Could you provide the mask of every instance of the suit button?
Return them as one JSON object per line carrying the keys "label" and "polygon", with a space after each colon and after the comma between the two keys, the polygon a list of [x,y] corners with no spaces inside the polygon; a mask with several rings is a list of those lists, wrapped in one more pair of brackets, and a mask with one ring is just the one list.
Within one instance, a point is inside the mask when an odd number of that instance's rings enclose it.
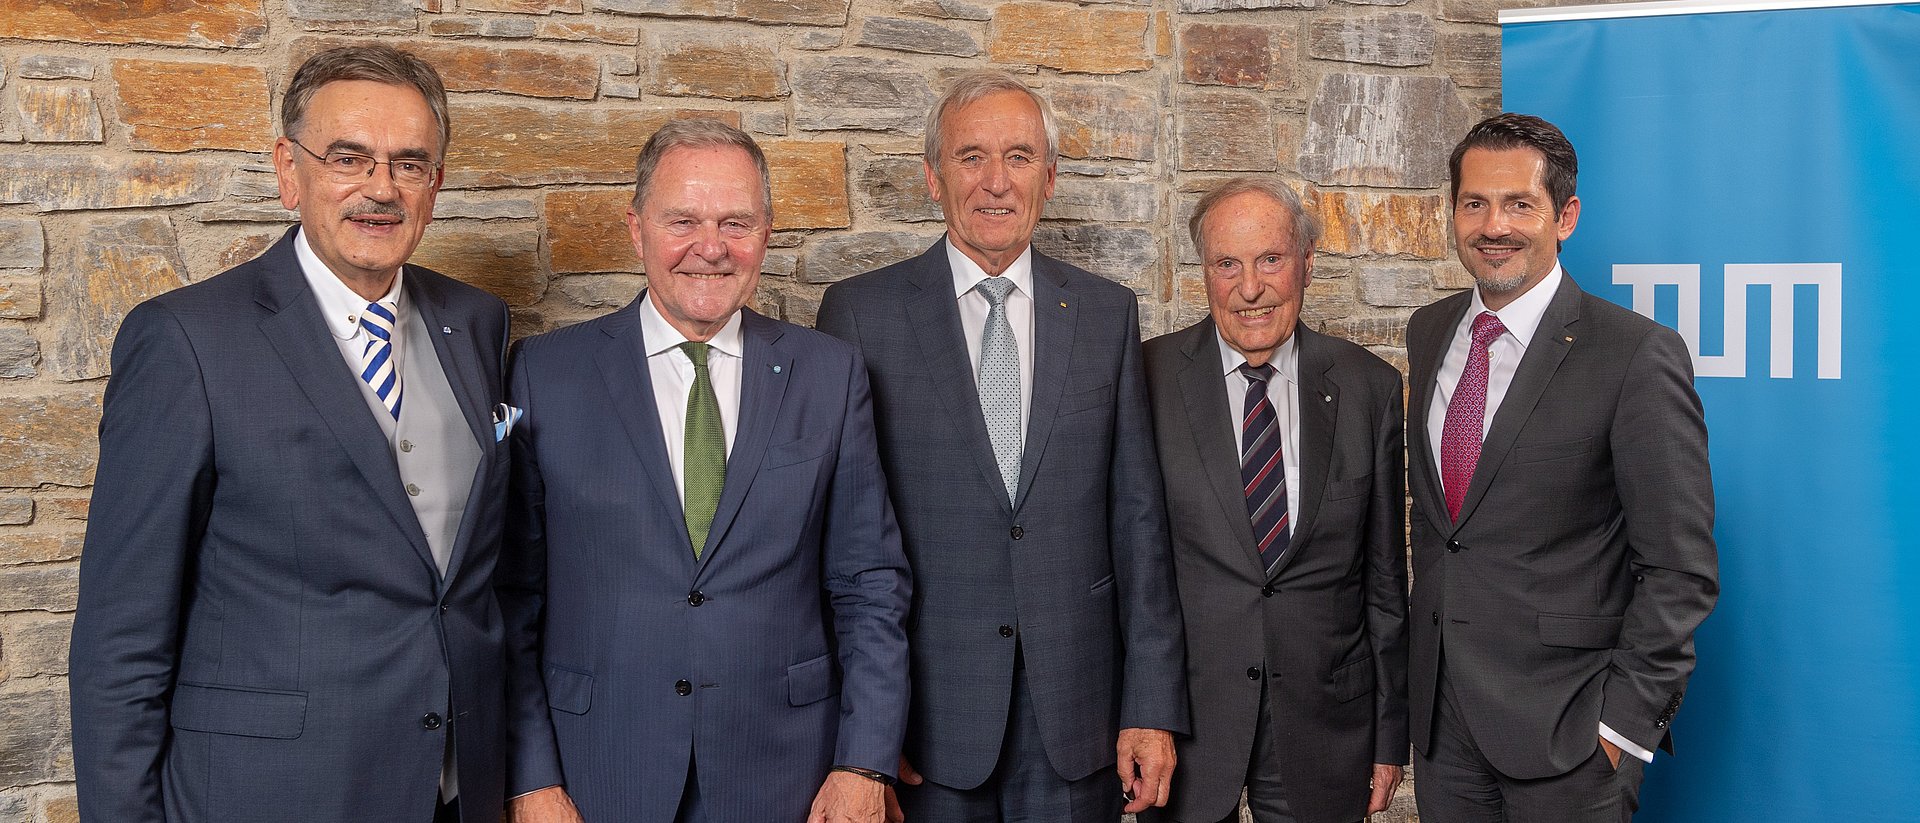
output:
{"label": "suit button", "polygon": [[1276,593],[1276,589],[1271,585],[1265,585],[1261,590],[1262,595],[1265,597],[1271,597]]}
{"label": "suit button", "polygon": [[401,452],[406,453],[411,452],[414,447],[410,440],[406,440],[402,439],[399,444],[399,448]]}
{"label": "suit button", "polygon": [[442,724],[442,718],[436,713],[429,712],[421,720],[421,727],[426,730],[430,731],[439,729]]}
{"label": "suit button", "polygon": [[406,492],[411,496],[417,496],[422,492],[416,484],[408,483],[405,488]]}
{"label": "suit button", "polygon": [[1446,544],[1446,548],[1449,553],[1456,553],[1461,550],[1462,546],[1456,540],[1449,540]]}
{"label": "suit button", "polygon": [[1019,540],[1023,538],[1024,534],[1024,529],[1018,525],[1014,525],[1010,531],[1010,535],[1013,540]]}
{"label": "suit button", "polygon": [[1001,637],[1006,638],[1010,638],[1014,636],[1015,632],[1012,626],[1008,625],[1001,625],[998,630]]}
{"label": "suit button", "polygon": [[702,605],[707,600],[702,592],[696,590],[690,593],[687,598],[687,601],[690,606],[697,607]]}
{"label": "suit button", "polygon": [[1431,614],[1432,625],[1439,625],[1440,621],[1440,614],[1436,611]]}
{"label": "suit button", "polygon": [[687,680],[683,679],[676,682],[674,686],[675,693],[680,696],[686,696],[692,694],[692,684]]}
{"label": "suit button", "polygon": [[1258,666],[1247,668],[1247,675],[1250,680],[1258,681],[1260,678],[1261,670]]}

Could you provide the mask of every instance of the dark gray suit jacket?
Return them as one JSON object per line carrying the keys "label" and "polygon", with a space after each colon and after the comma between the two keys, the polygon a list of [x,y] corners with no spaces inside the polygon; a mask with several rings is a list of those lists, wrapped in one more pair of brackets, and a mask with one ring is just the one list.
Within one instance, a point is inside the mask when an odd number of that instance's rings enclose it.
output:
{"label": "dark gray suit jacket", "polygon": [[1227,401],[1216,327],[1210,319],[1145,343],[1146,365],[1186,630],[1193,735],[1179,741],[1179,764],[1168,812],[1181,820],[1220,820],[1236,808],[1251,760],[1264,671],[1278,768],[1292,814],[1299,823],[1349,823],[1365,816],[1372,763],[1406,763],[1408,751],[1406,700],[1406,579],[1401,380],[1397,370],[1360,346],[1297,326],[1300,497],[1290,548],[1270,577],[1260,560],[1246,510],[1233,424],[1240,412]]}
{"label": "dark gray suit jacket", "polygon": [[497,821],[502,806],[504,749],[500,614],[491,588],[507,473],[506,444],[497,443],[490,413],[504,397],[501,370],[508,320],[501,300],[423,268],[407,266],[403,286],[433,334],[414,351],[436,353],[482,454],[444,580],[405,493],[388,441],[336,346],[296,261],[290,233],[260,257],[213,278],[153,298],[130,311],[116,338],[100,433],[101,453],[83,559],[71,663],[75,764],[81,815],[87,821],[299,822],[432,819],[447,733],[456,728],[460,793],[466,821]]}
{"label": "dark gray suit jacket", "polygon": [[997,763],[1010,702],[1016,650],[1022,654],[1047,756],[1062,779],[1079,779],[1115,763],[1115,738],[1122,727],[1188,730],[1182,644],[1166,533],[1160,471],[1154,454],[1140,353],[1137,300],[1122,286],[1034,252],[1034,382],[1018,497],[1010,506],[986,432],[943,241],[915,258],[838,283],[827,291],[819,313],[819,328],[858,345],[871,371],[882,454],[916,587],[910,629],[914,695],[905,750],[915,769],[940,784],[965,789],[983,784]]}
{"label": "dark gray suit jacket", "polygon": [[1510,777],[1528,779],[1563,774],[1593,755],[1600,722],[1647,749],[1670,745],[1667,731],[1695,662],[1692,634],[1715,603],[1718,588],[1707,436],[1688,351],[1677,332],[1585,292],[1563,277],[1491,424],[1458,520],[1450,521],[1426,423],[1436,396],[1436,376],[1472,293],[1456,294],[1414,313],[1408,329],[1413,571],[1411,693],[1413,743],[1424,753],[1430,741],[1442,654],[1466,720],[1491,765]]}

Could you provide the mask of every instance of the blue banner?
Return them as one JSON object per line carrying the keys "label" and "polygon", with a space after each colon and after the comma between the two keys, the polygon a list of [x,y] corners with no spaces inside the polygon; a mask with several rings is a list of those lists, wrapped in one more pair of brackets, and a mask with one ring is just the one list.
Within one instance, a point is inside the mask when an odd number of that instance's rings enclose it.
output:
{"label": "blue banner", "polygon": [[1562,127],[1579,152],[1582,217],[1561,258],[1580,286],[1679,329],[1692,346],[1709,425],[1722,588],[1719,607],[1697,635],[1698,667],[1673,730],[1677,756],[1660,755],[1647,774],[1640,821],[1702,823],[1920,820],[1920,532],[1920,342],[1920,197],[1920,4],[1528,21],[1519,13],[1503,26],[1504,102],[1508,110],[1540,115]]}

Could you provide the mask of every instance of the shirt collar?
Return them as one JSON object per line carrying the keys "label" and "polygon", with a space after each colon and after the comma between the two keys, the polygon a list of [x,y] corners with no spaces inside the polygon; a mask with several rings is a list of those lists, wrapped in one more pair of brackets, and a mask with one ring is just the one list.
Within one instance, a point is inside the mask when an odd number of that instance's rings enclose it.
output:
{"label": "shirt collar", "polygon": [[[1499,319],[1509,335],[1513,336],[1524,350],[1533,337],[1563,279],[1563,272],[1557,258],[1554,267],[1545,278],[1503,308],[1493,312]],[[1488,310],[1479,291],[1476,287],[1472,293],[1471,304],[1467,316],[1469,320]]]}
{"label": "shirt collar", "polygon": [[[955,247],[949,238],[945,243],[954,285],[956,299],[962,298],[989,276],[980,266]],[[1006,278],[1014,284],[1015,290],[1032,297],[1032,247],[1030,243],[1000,276]]]}
{"label": "shirt collar", "polygon": [[[652,357],[665,352],[687,342],[688,338],[666,320],[652,300],[651,290],[642,301],[640,308],[640,316],[643,338],[647,356]],[[721,329],[707,342],[711,350],[733,357],[743,357],[742,310],[736,310]]]}
{"label": "shirt collar", "polygon": [[[322,316],[331,334],[341,340],[349,340],[361,333],[359,317],[369,303],[345,284],[314,253],[304,235],[304,230],[297,230],[294,239],[294,250],[302,272],[319,304]],[[385,305],[399,318],[404,291],[402,285],[404,273],[404,267],[396,275],[389,291],[377,301]]]}
{"label": "shirt collar", "polygon": [[[1292,334],[1275,350],[1269,362],[1286,383],[1297,385],[1297,346],[1298,334]],[[1215,326],[1214,330],[1219,349],[1223,376],[1232,376],[1248,359],[1228,344]]]}

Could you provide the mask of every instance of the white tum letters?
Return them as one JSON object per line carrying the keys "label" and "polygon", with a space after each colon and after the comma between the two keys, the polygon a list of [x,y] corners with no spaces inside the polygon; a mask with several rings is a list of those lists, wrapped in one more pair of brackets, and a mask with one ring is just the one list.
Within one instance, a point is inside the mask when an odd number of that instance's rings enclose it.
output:
{"label": "white tum letters", "polygon": [[1724,341],[1719,355],[1702,355],[1700,345],[1701,292],[1699,264],[1621,264],[1613,266],[1613,283],[1632,286],[1632,310],[1650,318],[1655,317],[1655,286],[1669,285],[1678,287],[1678,329],[1693,355],[1698,377],[1746,377],[1747,356],[1747,298],[1749,286],[1766,285],[1770,296],[1770,378],[1793,377],[1794,331],[1794,287],[1803,284],[1817,287],[1816,374],[1819,379],[1840,379],[1842,355],[1842,268],[1840,263],[1768,263],[1764,264],[1727,264],[1724,269]]}

